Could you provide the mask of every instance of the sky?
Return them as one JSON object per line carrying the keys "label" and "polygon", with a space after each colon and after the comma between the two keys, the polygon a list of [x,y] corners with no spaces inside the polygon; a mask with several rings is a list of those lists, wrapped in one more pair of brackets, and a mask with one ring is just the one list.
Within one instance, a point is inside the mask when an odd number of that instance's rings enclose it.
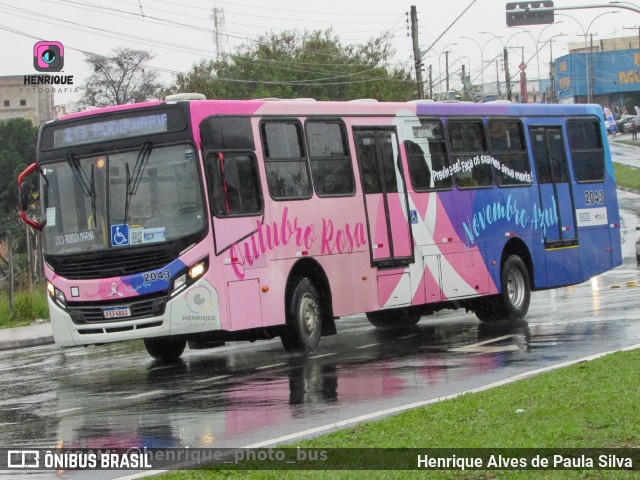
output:
{"label": "sky", "polygon": [[[236,47],[269,32],[316,30],[331,28],[344,44],[363,43],[385,32],[391,32],[396,53],[393,62],[411,68],[413,64],[412,40],[409,34],[409,12],[413,4],[417,9],[420,49],[427,52],[423,59],[425,65],[432,65],[434,80],[443,82],[448,50],[451,89],[458,88],[460,67],[463,63],[474,81],[496,82],[495,60],[506,44],[510,53],[509,69],[515,73],[524,51],[527,74],[532,78],[547,77],[550,49],[547,40],[552,37],[553,58],[567,53],[567,43],[581,41],[586,33],[594,33],[594,39],[637,35],[640,14],[614,8],[584,9],[561,12],[552,26],[506,27],[504,0],[415,0],[407,2],[403,0],[324,0],[320,2],[307,2],[299,0],[240,0],[236,1],[202,0],[43,0],[0,0],[0,37],[3,47],[0,75],[34,75],[33,46],[39,40],[62,42],[65,50],[65,64],[61,74],[74,76],[74,87],[79,85],[91,73],[84,61],[84,52],[108,55],[116,46],[148,50],[156,55],[147,67],[159,69],[163,83],[171,83],[173,73],[186,72],[202,58],[215,58],[216,51],[213,10],[217,8],[220,28],[218,38],[222,51],[229,53]],[[555,6],[590,5],[610,3],[596,0],[555,0]],[[55,104],[62,104],[80,97],[72,88],[68,93],[55,94]]]}

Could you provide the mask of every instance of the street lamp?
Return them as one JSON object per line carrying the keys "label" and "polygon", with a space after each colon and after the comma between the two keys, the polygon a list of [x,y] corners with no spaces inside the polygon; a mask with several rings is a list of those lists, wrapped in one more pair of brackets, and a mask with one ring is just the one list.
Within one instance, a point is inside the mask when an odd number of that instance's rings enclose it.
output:
{"label": "street lamp", "polygon": [[547,103],[556,103],[556,97],[554,81],[555,81],[553,71],[554,70],[553,65],[553,54],[552,49],[553,39],[560,36],[565,36],[565,33],[561,33],[552,36],[547,39],[544,44],[549,43],[550,49],[549,75],[550,83],[550,90],[551,88],[550,99],[547,95]]}
{"label": "street lamp", "polygon": [[474,42],[478,47],[480,51],[481,70],[480,71],[482,88],[481,86],[481,96],[484,102],[484,72],[485,68],[484,55],[484,49],[486,46],[493,38],[491,38],[488,40],[481,46],[478,41],[471,37],[463,36],[462,38],[470,40]]}
{"label": "street lamp", "polygon": [[478,32],[482,34],[487,34],[499,40],[503,47],[503,53],[505,74],[506,90],[506,97],[510,102],[511,98],[511,79],[509,75],[509,70],[507,54],[507,46],[511,39],[520,34],[526,31],[524,30],[520,30],[513,34],[508,38],[506,42],[503,42],[501,37],[496,35],[491,32]]}
{"label": "street lamp", "polygon": [[[460,77],[462,85],[463,96],[466,96],[467,91],[468,83],[465,79],[470,75],[471,67],[471,61],[469,56],[465,55],[461,55],[454,60],[449,66],[452,67],[458,63],[460,64]],[[465,67],[464,58],[469,66],[469,71],[466,71]]]}
{"label": "street lamp", "polygon": [[538,35],[536,42],[536,54],[537,66],[538,82],[540,82],[540,72],[539,53],[540,49],[538,46],[542,35],[546,29],[553,25],[557,25],[561,23],[563,23],[563,21],[559,21],[545,26],[540,32]]}
{"label": "street lamp", "polygon": [[[438,62],[438,84],[439,94],[443,93],[442,92],[442,80],[441,57],[444,52],[446,57],[447,65],[448,63],[448,54],[451,51],[447,51],[447,48],[453,46],[458,45],[458,42],[454,42],[449,44],[448,44],[443,47],[439,50],[434,49],[433,46],[426,50],[421,52],[421,58],[423,58],[430,50],[434,50],[437,54]],[[446,79],[447,91],[448,89],[448,65],[447,67]]]}
{"label": "street lamp", "polygon": [[[586,77],[587,103],[591,103],[592,99],[592,76],[590,71],[592,67],[593,59],[591,58],[593,54],[593,50],[591,47],[589,54],[585,54],[586,56],[585,68],[586,72]],[[599,18],[605,15],[610,14],[618,13],[618,11],[607,11],[593,18],[589,24],[586,30],[584,28],[581,22],[574,17],[568,14],[556,14],[561,16],[565,16],[572,19],[579,25],[583,32],[584,40],[584,44],[585,50],[587,47],[587,36],[589,35],[589,31],[594,22]]]}

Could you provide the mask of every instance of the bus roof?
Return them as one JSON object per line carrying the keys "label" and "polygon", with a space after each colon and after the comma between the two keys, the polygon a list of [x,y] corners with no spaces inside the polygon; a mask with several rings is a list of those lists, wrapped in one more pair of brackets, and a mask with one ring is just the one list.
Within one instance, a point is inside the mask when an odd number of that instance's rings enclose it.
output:
{"label": "bus roof", "polygon": [[[594,115],[602,117],[603,113],[601,106],[596,104],[524,104],[505,102],[474,103],[470,102],[435,102],[428,100],[417,100],[406,102],[380,102],[370,99],[364,99],[349,101],[316,101],[312,99],[258,99],[254,100],[185,100],[178,103],[190,102],[191,111],[197,119],[212,115],[283,115],[306,116],[311,115],[364,116],[413,116],[417,115],[434,116],[551,116]],[[113,113],[140,108],[174,104],[178,102],[168,102],[157,101],[108,107],[75,113],[61,117],[61,121],[108,113]]]}

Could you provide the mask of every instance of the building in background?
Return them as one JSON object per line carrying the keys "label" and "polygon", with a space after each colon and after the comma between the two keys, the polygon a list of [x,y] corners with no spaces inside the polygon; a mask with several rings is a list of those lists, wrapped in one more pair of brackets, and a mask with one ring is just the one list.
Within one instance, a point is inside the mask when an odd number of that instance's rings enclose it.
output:
{"label": "building in background", "polygon": [[558,103],[597,103],[614,111],[623,108],[634,113],[634,106],[640,105],[640,53],[639,36],[626,37],[594,41],[592,46],[590,41],[570,45],[568,54],[554,60],[554,90]]}
{"label": "building in background", "polygon": [[55,118],[54,103],[54,96],[51,86],[45,85],[24,85],[24,75],[16,75],[14,76],[0,76],[0,121],[15,118],[28,118],[33,122],[34,126],[38,127],[43,123]]}

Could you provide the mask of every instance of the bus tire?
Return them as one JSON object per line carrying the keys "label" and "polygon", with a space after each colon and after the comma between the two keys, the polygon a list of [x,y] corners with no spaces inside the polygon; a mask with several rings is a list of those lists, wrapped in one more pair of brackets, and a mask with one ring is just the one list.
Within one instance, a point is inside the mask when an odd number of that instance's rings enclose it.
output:
{"label": "bus tire", "polygon": [[527,314],[530,302],[531,290],[529,276],[527,268],[523,260],[518,255],[511,255],[506,260],[503,265],[501,273],[501,290],[500,294],[494,297],[478,300],[474,308],[474,312],[479,319],[486,322],[506,320],[516,320],[524,318]]}
{"label": "bus tire", "polygon": [[169,336],[163,336],[165,337],[145,338],[144,342],[145,347],[150,356],[159,361],[164,362],[175,362],[180,358],[186,347],[187,341],[181,338]]}
{"label": "bus tire", "polygon": [[320,340],[322,331],[322,314],[320,306],[321,305],[318,294],[311,280],[307,278],[302,278],[297,284],[289,301],[287,308],[286,328],[281,337],[282,344],[287,351],[291,353],[310,353],[316,350]]}
{"label": "bus tire", "polygon": [[499,297],[505,318],[510,320],[521,319],[525,317],[528,311],[531,295],[531,289],[529,276],[527,268],[523,260],[518,255],[512,255],[508,257],[503,266],[501,276],[501,293]]}
{"label": "bus tire", "polygon": [[394,310],[392,311],[384,311],[370,312],[366,314],[368,320],[374,327],[381,329],[404,328],[416,325],[421,320],[421,315],[419,314],[401,310]]}

